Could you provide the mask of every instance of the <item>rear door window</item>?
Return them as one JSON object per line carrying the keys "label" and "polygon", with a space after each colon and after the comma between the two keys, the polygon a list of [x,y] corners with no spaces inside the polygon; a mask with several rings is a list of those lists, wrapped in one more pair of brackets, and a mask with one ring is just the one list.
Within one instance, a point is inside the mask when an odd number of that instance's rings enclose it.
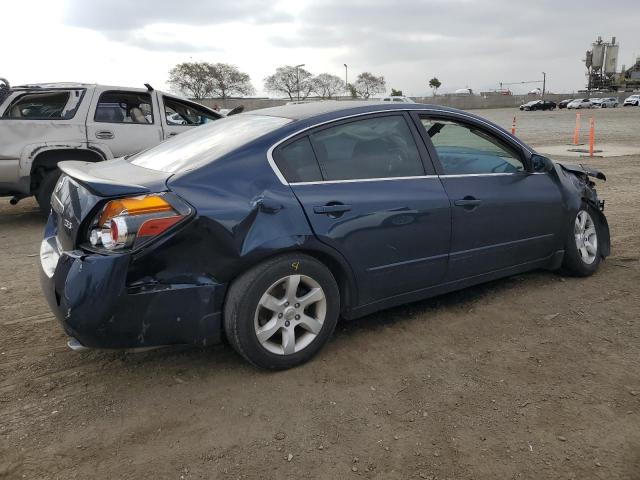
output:
{"label": "rear door window", "polygon": [[315,155],[308,137],[303,137],[283,147],[279,148],[276,154],[276,163],[286,180],[291,183],[302,182],[322,181],[322,176]]}
{"label": "rear door window", "polygon": [[451,121],[431,118],[421,118],[422,123],[437,153],[444,175],[451,175],[510,173],[524,172],[524,164],[516,152],[485,131],[469,126]]}
{"label": "rear door window", "polygon": [[412,134],[403,115],[389,115],[354,121],[318,131],[309,136],[324,179],[329,181],[419,176],[425,174],[419,153]]}
{"label": "rear door window", "polygon": [[67,120],[73,118],[76,112],[84,93],[84,90],[67,90],[63,91],[33,92],[25,93],[16,97],[3,113],[2,118],[39,120],[40,119],[50,119]]}
{"label": "rear door window", "polygon": [[154,124],[154,118],[151,95],[146,93],[108,91],[101,94],[96,109],[94,118],[95,122],[110,123]]}

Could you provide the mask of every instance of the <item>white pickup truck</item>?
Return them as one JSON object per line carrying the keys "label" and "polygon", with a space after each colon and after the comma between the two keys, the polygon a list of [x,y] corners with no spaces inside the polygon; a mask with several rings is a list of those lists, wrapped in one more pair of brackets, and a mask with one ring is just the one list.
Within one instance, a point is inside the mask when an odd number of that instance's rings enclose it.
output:
{"label": "white pickup truck", "polygon": [[58,162],[66,160],[101,161],[137,153],[187,129],[223,118],[222,114],[181,97],[155,90],[147,84],[145,89],[86,84],[58,83],[31,85],[1,89],[0,94],[0,196],[12,196],[11,203],[15,204],[21,199],[34,194],[42,211],[48,212],[51,194],[60,173],[57,167]]}

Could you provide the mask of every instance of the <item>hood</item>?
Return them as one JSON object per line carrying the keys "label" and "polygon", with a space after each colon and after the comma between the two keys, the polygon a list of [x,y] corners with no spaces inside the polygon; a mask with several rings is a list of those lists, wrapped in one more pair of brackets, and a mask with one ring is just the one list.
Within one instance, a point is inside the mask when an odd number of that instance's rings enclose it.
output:
{"label": "hood", "polygon": [[589,176],[595,178],[606,181],[606,177],[603,172],[581,164],[579,165],[566,164],[558,162],[555,162],[559,165],[565,170],[572,173],[576,174]]}

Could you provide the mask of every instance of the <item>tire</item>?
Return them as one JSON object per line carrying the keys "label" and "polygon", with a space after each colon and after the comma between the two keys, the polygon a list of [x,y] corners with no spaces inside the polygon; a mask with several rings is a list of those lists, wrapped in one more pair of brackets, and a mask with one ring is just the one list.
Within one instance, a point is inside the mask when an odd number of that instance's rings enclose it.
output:
{"label": "tire", "polygon": [[584,277],[589,276],[596,272],[602,259],[600,236],[600,227],[596,216],[592,208],[583,203],[576,215],[569,229],[565,246],[565,255],[563,261],[563,269],[568,275],[579,277]]}
{"label": "tire", "polygon": [[41,213],[48,216],[51,206],[51,197],[56,184],[62,172],[57,168],[54,169],[47,172],[42,179],[35,194],[36,199]]}
{"label": "tire", "polygon": [[[340,294],[335,278],[326,266],[311,256],[293,253],[279,256],[257,265],[236,279],[228,291],[223,313],[225,334],[233,349],[256,367],[274,370],[288,369],[302,364],[314,357],[330,338],[335,328],[340,310]],[[313,299],[319,298],[305,306],[297,301],[319,288]],[[297,285],[292,295],[287,293]],[[273,326],[264,329],[269,323]]]}

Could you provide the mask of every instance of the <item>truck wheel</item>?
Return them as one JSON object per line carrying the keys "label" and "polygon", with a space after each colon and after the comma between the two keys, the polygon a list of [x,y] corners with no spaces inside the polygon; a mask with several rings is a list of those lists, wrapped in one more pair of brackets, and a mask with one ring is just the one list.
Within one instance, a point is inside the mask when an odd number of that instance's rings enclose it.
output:
{"label": "truck wheel", "polygon": [[51,206],[51,197],[56,184],[62,172],[57,168],[56,168],[45,173],[41,181],[35,194],[36,199],[42,214],[47,215],[49,214]]}
{"label": "truck wheel", "polygon": [[228,291],[224,309],[224,331],[229,342],[240,355],[257,367],[276,370],[291,368],[308,361],[325,345],[335,329],[340,308],[340,296],[337,284],[330,270],[316,259],[307,255],[294,253],[275,257],[254,267],[236,279]]}

